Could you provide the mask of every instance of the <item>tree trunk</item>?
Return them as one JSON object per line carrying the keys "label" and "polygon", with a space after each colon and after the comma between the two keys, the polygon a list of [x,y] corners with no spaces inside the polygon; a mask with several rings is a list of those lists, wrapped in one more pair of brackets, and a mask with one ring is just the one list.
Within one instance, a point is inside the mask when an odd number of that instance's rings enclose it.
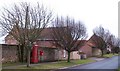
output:
{"label": "tree trunk", "polygon": [[103,49],[102,51],[101,49],[101,54],[102,52],[101,56],[103,57],[104,53]]}
{"label": "tree trunk", "polygon": [[114,56],[114,52],[113,50],[113,54]]}
{"label": "tree trunk", "polygon": [[30,50],[28,48],[27,60],[27,67],[30,67]]}
{"label": "tree trunk", "polygon": [[70,62],[70,52],[68,50],[68,57],[67,62]]}
{"label": "tree trunk", "polygon": [[115,53],[115,49],[113,47],[113,56]]}
{"label": "tree trunk", "polygon": [[20,62],[22,62],[21,53],[21,48],[19,44],[18,46],[18,50],[17,48],[18,52],[18,58]]}
{"label": "tree trunk", "polygon": [[20,62],[24,62],[24,45],[18,45],[18,57]]}
{"label": "tree trunk", "polygon": [[22,44],[21,49],[22,61],[23,62],[28,62],[26,61],[27,57],[27,53],[26,55],[27,52],[27,49],[25,45],[23,45]]}

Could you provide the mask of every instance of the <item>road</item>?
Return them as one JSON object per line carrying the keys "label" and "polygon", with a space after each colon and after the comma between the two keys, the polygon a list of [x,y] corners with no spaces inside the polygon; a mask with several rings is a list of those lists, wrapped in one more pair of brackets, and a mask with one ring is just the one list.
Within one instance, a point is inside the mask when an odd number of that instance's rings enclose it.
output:
{"label": "road", "polygon": [[[104,71],[102,70],[107,71],[107,70],[110,71],[116,71],[114,70],[118,68],[118,66],[120,63],[118,64],[118,56],[113,56],[115,57],[110,58],[100,61],[88,64],[81,65],[73,67],[68,68],[64,71],[68,70],[71,71],[71,70],[76,71],[81,70],[79,69],[85,70],[85,69],[89,71],[92,70],[97,70],[98,71],[98,70],[102,71],[100,70]],[[108,69],[109,69],[110,70],[108,70]],[[59,71],[60,71],[60,70],[59,69]],[[63,70],[62,69],[62,71],[63,71]]]}

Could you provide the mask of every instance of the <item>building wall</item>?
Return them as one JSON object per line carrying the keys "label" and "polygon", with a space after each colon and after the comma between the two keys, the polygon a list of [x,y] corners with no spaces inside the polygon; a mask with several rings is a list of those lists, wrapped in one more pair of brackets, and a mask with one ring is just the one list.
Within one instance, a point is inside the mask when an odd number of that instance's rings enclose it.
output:
{"label": "building wall", "polygon": [[96,48],[92,48],[92,56],[100,56],[101,54],[101,53],[100,49]]}
{"label": "building wall", "polygon": [[[66,51],[61,49],[54,48],[40,47],[38,49],[38,56],[39,62],[53,61],[62,60],[67,60],[67,58],[68,56]],[[1,44],[2,50],[2,60],[1,58],[2,62],[2,63],[11,62],[17,62],[18,60],[18,56],[17,52],[18,54],[17,50],[18,52],[17,47],[16,45],[9,45],[3,44],[2,46]],[[79,59],[79,54],[78,56],[77,51],[73,51],[75,52],[71,52],[71,59]],[[40,56],[40,50],[44,51],[43,52],[43,56]]]}
{"label": "building wall", "polygon": [[[59,49],[54,46],[53,46],[52,42],[54,41],[37,41],[37,43],[40,47],[53,48],[51,49],[56,48],[55,53],[55,58],[59,60],[66,60],[68,56],[67,51],[64,50],[59,48]],[[71,52],[71,57],[69,58],[74,59],[79,59],[79,54],[78,56],[77,51],[73,51],[75,52]]]}
{"label": "building wall", "polygon": [[80,54],[79,56],[78,51],[73,51],[71,54],[71,59],[80,59]]}
{"label": "building wall", "polygon": [[67,51],[66,51],[62,49],[58,49],[58,60],[66,60],[68,56],[68,55]]}
{"label": "building wall", "polygon": [[92,47],[90,47],[90,46],[86,44],[80,48],[79,51],[81,51],[85,53],[87,57],[93,56],[92,55]]}
{"label": "building wall", "polygon": [[[68,56],[66,51],[61,49],[52,48],[40,47],[38,49],[38,56],[39,62],[53,61],[62,60],[67,60]],[[76,53],[79,51],[73,51],[75,52],[71,52],[71,54],[70,58],[73,59],[80,59],[80,55]],[[40,56],[40,51],[43,51],[43,56]]]}
{"label": "building wall", "polygon": [[[56,55],[57,52],[55,48],[49,48],[43,47],[39,47],[38,50],[38,56],[39,62],[50,61],[55,61],[59,59],[56,57],[57,53]],[[43,56],[40,56],[40,51],[43,51]]]}
{"label": "building wall", "polygon": [[[59,50],[58,55],[59,60],[67,60],[68,56],[68,55],[67,51],[63,50]],[[79,56],[78,51],[74,51],[70,53],[70,59],[80,59],[80,54]]]}
{"label": "building wall", "polygon": [[[18,52],[17,47],[16,45],[9,45],[3,44],[1,45],[2,49],[2,60],[1,58],[2,62],[2,63],[13,62],[18,62],[18,55],[17,52],[18,54],[17,50]],[[40,47],[38,50],[38,56],[39,62],[42,61],[42,62],[49,61],[54,61],[58,60],[59,56],[58,58],[58,50],[56,48],[52,48]],[[40,59],[40,51],[41,49],[44,53],[42,57]]]}
{"label": "building wall", "polygon": [[18,61],[17,50],[17,46],[15,45],[9,45],[4,44],[0,45],[2,46],[2,63],[10,62],[14,62]]}

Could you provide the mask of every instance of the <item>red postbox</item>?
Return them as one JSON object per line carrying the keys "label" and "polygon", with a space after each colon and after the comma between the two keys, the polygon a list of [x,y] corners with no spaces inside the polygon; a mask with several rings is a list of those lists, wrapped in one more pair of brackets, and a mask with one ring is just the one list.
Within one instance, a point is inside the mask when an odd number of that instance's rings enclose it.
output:
{"label": "red postbox", "polygon": [[44,61],[43,60],[43,51],[41,49],[39,53],[40,57],[40,62]]}
{"label": "red postbox", "polygon": [[40,54],[40,56],[43,56],[43,51],[41,49]]}
{"label": "red postbox", "polygon": [[38,63],[38,45],[34,45],[32,48],[31,61],[33,63]]}

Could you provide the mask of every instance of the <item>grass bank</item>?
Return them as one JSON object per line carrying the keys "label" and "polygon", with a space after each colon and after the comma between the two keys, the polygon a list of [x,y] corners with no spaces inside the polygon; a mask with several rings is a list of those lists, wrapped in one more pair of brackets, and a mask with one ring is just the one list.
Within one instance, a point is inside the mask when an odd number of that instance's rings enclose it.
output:
{"label": "grass bank", "polygon": [[2,67],[13,66],[20,65],[24,65],[26,63],[16,62],[6,62],[8,63],[4,63],[3,62]]}
{"label": "grass bank", "polygon": [[103,55],[103,57],[108,58],[110,58],[114,56],[117,56],[119,54],[114,54],[110,53],[112,54],[107,54]]}
{"label": "grass bank", "polygon": [[83,60],[71,60],[71,62],[69,63],[65,61],[60,61],[52,63],[45,63],[37,65],[32,66],[29,68],[25,66],[18,67],[18,69],[57,69],[61,68],[68,67],[75,65],[86,64],[91,62],[95,62],[95,60],[87,59]]}

